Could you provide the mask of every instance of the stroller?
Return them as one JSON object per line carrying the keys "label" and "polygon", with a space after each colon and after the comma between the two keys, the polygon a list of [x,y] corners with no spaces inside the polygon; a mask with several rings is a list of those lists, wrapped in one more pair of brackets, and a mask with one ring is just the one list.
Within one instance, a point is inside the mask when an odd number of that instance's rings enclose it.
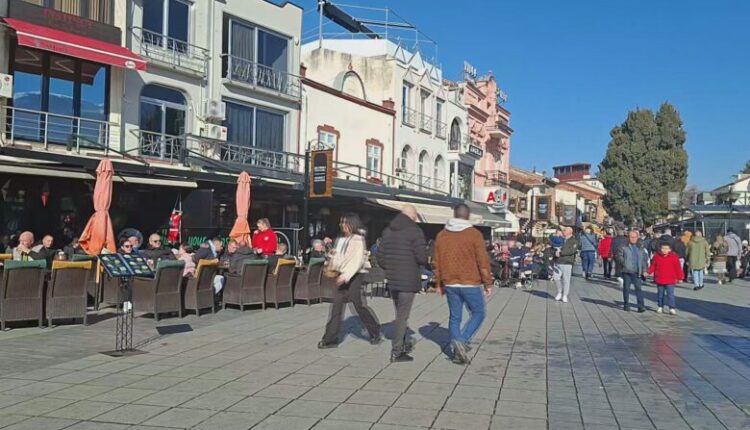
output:
{"label": "stroller", "polygon": [[517,256],[509,258],[510,274],[509,285],[517,289],[532,289],[535,283],[536,276],[534,271],[533,256],[530,252],[522,256]]}

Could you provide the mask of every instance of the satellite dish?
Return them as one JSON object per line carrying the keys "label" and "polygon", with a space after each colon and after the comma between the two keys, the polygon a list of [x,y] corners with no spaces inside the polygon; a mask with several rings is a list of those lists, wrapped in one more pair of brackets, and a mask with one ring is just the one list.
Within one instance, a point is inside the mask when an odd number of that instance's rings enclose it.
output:
{"label": "satellite dish", "polygon": [[140,244],[141,244],[145,243],[143,242],[144,238],[142,233],[138,230],[134,228],[125,228],[117,235],[118,243],[122,240],[130,237],[135,236],[138,238]]}

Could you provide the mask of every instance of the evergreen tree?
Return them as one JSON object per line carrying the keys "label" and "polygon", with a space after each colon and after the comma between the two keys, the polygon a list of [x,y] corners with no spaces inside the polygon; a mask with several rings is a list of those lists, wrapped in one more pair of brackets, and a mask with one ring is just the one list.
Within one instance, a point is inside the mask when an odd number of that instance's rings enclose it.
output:
{"label": "evergreen tree", "polygon": [[686,135],[677,111],[670,103],[663,103],[656,115],[649,110],[641,109],[629,112],[624,123],[613,128],[610,134],[611,138],[606,154],[600,165],[599,179],[608,192],[604,199],[605,207],[612,216],[629,224],[640,222],[650,225],[660,216],[667,213],[667,192],[672,191],[681,191],[685,188],[687,175],[687,154],[684,148]]}
{"label": "evergreen tree", "polygon": [[748,160],[745,165],[744,167],[740,173],[746,174],[750,174],[750,160]]}

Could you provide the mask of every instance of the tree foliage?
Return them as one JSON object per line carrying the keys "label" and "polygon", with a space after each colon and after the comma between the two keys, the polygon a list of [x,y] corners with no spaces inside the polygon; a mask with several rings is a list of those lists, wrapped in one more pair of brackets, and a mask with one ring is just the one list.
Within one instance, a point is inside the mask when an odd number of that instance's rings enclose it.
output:
{"label": "tree foliage", "polygon": [[745,165],[741,172],[739,173],[746,174],[750,174],[750,160],[748,160]]}
{"label": "tree foliage", "polygon": [[606,154],[599,167],[599,179],[607,191],[604,201],[605,207],[611,216],[628,224],[639,222],[650,225],[660,216],[667,213],[667,193],[671,191],[681,192],[686,187],[688,155],[684,148],[686,137],[678,112],[671,104],[664,102],[656,113],[645,109],[639,109],[629,112],[625,122],[613,128],[610,133],[611,138]]}

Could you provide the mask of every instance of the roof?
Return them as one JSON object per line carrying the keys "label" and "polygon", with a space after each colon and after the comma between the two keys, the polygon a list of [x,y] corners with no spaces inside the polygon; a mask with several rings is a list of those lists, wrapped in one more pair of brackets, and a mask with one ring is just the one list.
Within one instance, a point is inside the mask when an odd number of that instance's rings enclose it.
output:
{"label": "roof", "polygon": [[557,169],[567,167],[575,167],[584,166],[588,168],[592,167],[590,163],[577,162],[579,163],[566,164],[566,165],[553,166],[553,169]]}

